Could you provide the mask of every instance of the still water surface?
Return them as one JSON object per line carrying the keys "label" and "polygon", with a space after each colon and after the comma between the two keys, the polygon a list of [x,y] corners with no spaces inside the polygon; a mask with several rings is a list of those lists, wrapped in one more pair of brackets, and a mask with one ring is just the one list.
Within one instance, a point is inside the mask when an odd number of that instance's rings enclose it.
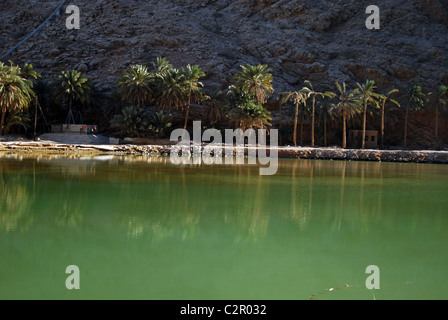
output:
{"label": "still water surface", "polygon": [[[0,159],[0,299],[281,299],[294,300],[319,299],[448,299],[448,166],[429,165],[325,161],[281,160],[278,174],[272,177],[260,176],[258,166],[174,166],[165,158],[99,158],[95,159],[33,158],[24,159],[13,156]],[[70,265],[78,266],[81,273],[81,291],[67,291],[65,268]],[[375,264],[381,269],[380,290],[370,291],[366,289],[366,267]]]}

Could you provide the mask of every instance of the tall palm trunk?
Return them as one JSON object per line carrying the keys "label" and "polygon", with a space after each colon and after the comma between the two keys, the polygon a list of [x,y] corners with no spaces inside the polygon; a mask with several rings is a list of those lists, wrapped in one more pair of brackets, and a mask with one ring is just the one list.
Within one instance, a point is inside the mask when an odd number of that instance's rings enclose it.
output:
{"label": "tall palm trunk", "polygon": [[[278,128],[280,131],[282,124],[282,104],[280,100],[279,103],[279,121]],[[279,139],[280,139],[279,141],[280,145],[283,145],[283,139],[281,135],[280,135]]]}
{"label": "tall palm trunk", "polygon": [[37,131],[37,120],[38,104],[38,98],[36,94],[35,99],[35,113],[34,126],[33,139],[36,139]]}
{"label": "tall palm trunk", "polygon": [[381,129],[381,148],[384,149],[384,145],[385,127],[385,106],[386,102],[384,99],[382,107]]}
{"label": "tall palm trunk", "polygon": [[140,97],[138,99],[138,107],[142,107],[143,105],[143,99],[144,98]]}
{"label": "tall palm trunk", "polygon": [[2,110],[1,120],[0,125],[0,135],[4,136],[4,126],[5,120],[6,110]]}
{"label": "tall palm trunk", "polygon": [[346,149],[347,145],[347,141],[346,128],[346,111],[344,111],[343,114],[343,149]]}
{"label": "tall palm trunk", "polygon": [[327,120],[325,117],[324,122],[324,144],[326,148],[328,146],[327,135]]}
{"label": "tall palm trunk", "polygon": [[296,103],[295,117],[294,120],[294,134],[293,139],[295,147],[297,147],[297,133],[298,119],[299,107],[299,103]]}
{"label": "tall palm trunk", "polygon": [[280,130],[282,123],[282,106],[283,106],[280,100],[279,105],[279,122],[278,127]]}
{"label": "tall palm trunk", "polygon": [[188,101],[186,113],[184,126],[184,130],[188,129],[187,128],[188,122],[189,112],[191,101],[191,92],[188,99]]}
{"label": "tall palm trunk", "polygon": [[362,149],[365,149],[366,139],[366,126],[367,110],[367,105],[366,103],[364,107],[363,124],[363,130],[362,145]]}
{"label": "tall palm trunk", "polygon": [[438,134],[439,120],[439,106],[437,103],[436,107],[435,116],[436,121],[435,128],[435,136],[436,140],[438,138]]}
{"label": "tall palm trunk", "polygon": [[302,114],[301,121],[301,126],[300,141],[300,145],[303,146],[303,132],[304,122],[304,118]]}
{"label": "tall palm trunk", "polygon": [[75,124],[74,121],[75,123],[74,117],[72,111],[72,98],[70,98],[69,101],[69,111],[68,115],[67,124],[70,124],[70,120],[71,122],[73,119],[73,124]]}
{"label": "tall palm trunk", "polygon": [[406,109],[405,121],[404,136],[404,148],[407,148],[407,141],[408,129],[408,125],[409,109],[409,104]]}
{"label": "tall palm trunk", "polygon": [[316,95],[313,95],[312,115],[312,137],[311,146],[314,147],[315,145],[315,107]]}

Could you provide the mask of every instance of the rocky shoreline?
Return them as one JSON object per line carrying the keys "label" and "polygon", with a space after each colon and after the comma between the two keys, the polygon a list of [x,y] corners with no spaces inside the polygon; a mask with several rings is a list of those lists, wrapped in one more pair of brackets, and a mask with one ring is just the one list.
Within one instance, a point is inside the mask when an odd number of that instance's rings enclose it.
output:
{"label": "rocky shoreline", "polygon": [[[363,150],[332,148],[278,147],[277,149],[279,158],[322,160],[366,161],[385,162],[422,163],[443,164],[448,164],[448,151],[415,150],[411,151],[403,150]],[[94,145],[72,144],[60,144],[45,142],[20,142],[0,142],[0,154],[47,154],[91,156],[98,155],[115,155],[119,156],[130,155],[169,155],[172,149],[172,145]],[[233,152],[237,151],[237,147],[231,147]],[[248,151],[246,147],[245,151],[246,155]]]}
{"label": "rocky shoreline", "polygon": [[367,150],[335,149],[324,149],[298,148],[279,149],[279,157],[324,160],[336,160],[359,161],[392,162],[423,163],[444,164],[448,164],[448,151],[432,151],[426,150],[418,151],[396,150]]}

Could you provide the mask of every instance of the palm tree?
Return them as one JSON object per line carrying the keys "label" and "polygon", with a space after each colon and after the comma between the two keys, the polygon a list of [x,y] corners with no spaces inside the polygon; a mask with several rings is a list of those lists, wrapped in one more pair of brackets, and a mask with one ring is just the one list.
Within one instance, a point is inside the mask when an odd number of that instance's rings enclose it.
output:
{"label": "palm tree", "polygon": [[279,117],[278,124],[278,129],[280,129],[282,125],[283,117],[283,113],[282,111],[284,103],[283,100],[282,93],[280,93],[277,100]]}
{"label": "palm tree", "polygon": [[409,114],[410,110],[418,110],[422,109],[427,101],[427,96],[422,90],[421,86],[415,85],[409,89],[408,94],[408,102],[406,108],[405,117],[404,140],[404,148],[407,148],[408,124]]}
{"label": "palm tree", "polygon": [[162,57],[157,57],[156,61],[151,63],[153,67],[155,70],[155,74],[157,75],[161,75],[172,69],[173,69],[173,67],[169,61],[166,58]]}
{"label": "palm tree", "polygon": [[33,65],[28,63],[25,63],[23,67],[21,69],[21,74],[23,78],[28,79],[35,79],[33,80],[41,79],[42,77],[40,73],[35,70]]}
{"label": "palm tree", "polygon": [[185,104],[186,99],[185,90],[185,74],[181,70],[173,68],[168,70],[162,74],[157,75],[156,78],[160,85],[158,93],[156,97],[156,104],[158,110],[167,108],[169,113],[171,113],[172,106],[176,109],[182,109]]}
{"label": "palm tree", "polygon": [[439,111],[444,108],[445,108],[448,103],[448,87],[444,85],[440,85],[437,89],[437,92],[435,98],[434,96],[435,103],[434,101],[435,113],[435,117],[436,121],[435,126],[435,136],[436,140],[438,138],[439,124]]}
{"label": "palm tree", "polygon": [[[297,128],[298,124],[299,108],[300,105],[306,106],[307,97],[306,96],[303,92],[299,91],[294,91],[296,92],[286,92],[279,94],[283,97],[282,101],[282,105],[283,104],[290,100],[294,103],[295,107],[294,126],[294,130],[293,139],[295,147],[297,147]],[[302,125],[303,123],[303,118],[302,120]],[[301,140],[302,140],[302,136],[301,135]],[[303,141],[301,141],[301,145],[302,143]]]}
{"label": "palm tree", "polygon": [[[324,146],[327,147],[328,145],[328,134],[327,125],[329,121],[333,121],[334,119],[334,114],[332,111],[331,104],[331,100],[327,99],[324,100],[317,104],[319,105],[318,110],[318,116],[321,121],[323,121],[324,129]],[[333,93],[334,97],[335,96],[337,95]]]}
{"label": "palm tree", "polygon": [[159,111],[154,114],[151,118],[149,129],[157,138],[163,138],[171,127],[172,127],[172,117],[170,114],[166,114],[162,111]]}
{"label": "palm tree", "polygon": [[184,76],[184,85],[188,101],[187,103],[185,121],[184,127],[185,131],[187,128],[190,106],[192,97],[195,102],[199,103],[202,99],[206,97],[203,90],[203,83],[198,80],[206,75],[198,65],[192,66],[188,65],[186,69],[187,70],[183,70]]}
{"label": "palm tree", "polygon": [[23,128],[25,130],[29,129],[29,122],[31,122],[31,120],[28,112],[25,112],[25,110],[15,110],[11,112],[8,112],[7,118],[5,122],[4,133],[8,134],[14,126],[19,126]]}
{"label": "palm tree", "polygon": [[206,119],[213,125],[222,120],[226,117],[225,106],[226,106],[225,101],[226,96],[223,91],[219,90],[213,93],[212,92],[210,99],[206,103],[207,107],[204,114],[204,118]]}
{"label": "palm tree", "polygon": [[110,128],[120,130],[121,134],[124,135],[134,137],[141,137],[150,130],[150,119],[144,108],[139,107],[135,106],[129,106],[122,109],[121,115],[116,115],[111,119],[110,124]]}
{"label": "palm tree", "polygon": [[69,116],[72,115],[73,102],[80,102],[83,106],[90,103],[90,99],[92,91],[91,85],[87,76],[82,73],[75,70],[69,70],[61,73],[55,81],[53,85],[54,87],[54,95],[56,100],[61,103],[64,101],[68,103],[69,111]]}
{"label": "palm tree", "polygon": [[367,110],[369,106],[378,106],[378,101],[379,95],[374,92],[376,88],[374,80],[367,80],[365,84],[361,84],[357,83],[359,90],[358,95],[359,93],[359,102],[362,108],[363,112],[363,122],[362,145],[362,149],[365,149],[366,135]]}
{"label": "palm tree", "polygon": [[309,98],[308,100],[305,95],[305,104],[302,104],[302,106],[299,118],[300,120],[300,145],[303,146],[304,144],[303,140],[304,138],[304,132],[303,134],[304,124],[306,119],[310,119],[311,115],[311,109],[308,102]]}
{"label": "palm tree", "polygon": [[[23,77],[30,80],[32,79],[37,80],[42,78],[41,74],[39,73],[35,70],[33,65],[28,63],[25,63],[21,71],[22,77]],[[37,132],[37,127],[38,111],[39,99],[39,95],[38,91],[35,90],[36,94],[35,96],[34,125],[34,131],[33,136],[35,139]],[[26,125],[21,124],[26,122],[27,116],[21,113],[16,113],[13,119],[16,124],[20,125],[26,129]],[[33,87],[36,88],[35,83],[33,83]],[[26,119],[25,120],[22,121],[22,119]]]}
{"label": "palm tree", "polygon": [[253,66],[249,64],[246,66],[241,66],[242,70],[241,72],[235,75],[236,87],[244,90],[255,95],[257,104],[264,104],[267,102],[268,98],[274,91],[272,84],[273,80],[273,77],[267,65],[263,65]]}
{"label": "palm tree", "polygon": [[119,92],[123,101],[139,107],[141,107],[145,104],[149,103],[152,99],[151,82],[153,78],[153,74],[149,72],[147,67],[142,65],[133,65],[128,70],[123,73],[118,82],[120,87]]}
{"label": "palm tree", "polygon": [[21,71],[20,67],[11,65],[12,66],[6,66],[0,61],[0,98],[1,114],[2,112],[0,123],[0,134],[3,135],[5,130],[5,120],[7,112],[13,112],[23,110],[27,108],[31,102],[35,94],[32,89],[33,85],[31,81],[26,79],[21,76]]}
{"label": "palm tree", "polygon": [[257,101],[256,97],[253,93],[249,92],[242,88],[231,85],[226,95],[227,102],[221,109],[222,112],[226,111],[230,114],[228,116],[230,123],[234,124],[237,128],[244,130],[251,128],[255,128],[262,129],[271,126],[270,120],[272,120],[270,113],[264,106],[256,102]]}
{"label": "palm tree", "polygon": [[315,90],[314,89],[312,83],[308,80],[305,81],[306,86],[301,90],[308,98],[312,98],[312,104],[311,119],[312,117],[311,126],[312,133],[311,136],[311,144],[313,148],[315,145],[315,114],[316,98],[319,96],[323,98],[332,98],[336,95],[335,94],[331,92],[319,92]]}
{"label": "palm tree", "polygon": [[235,126],[243,131],[254,128],[258,129],[262,129],[266,128],[271,125],[270,120],[272,120],[270,113],[266,108],[255,102],[251,101],[246,104],[239,105],[234,109],[234,113],[232,114],[232,118],[235,122]]}
{"label": "palm tree", "polygon": [[354,91],[348,92],[346,87],[346,83],[344,81],[342,86],[336,81],[336,87],[339,93],[338,98],[339,102],[337,104],[333,104],[333,110],[341,115],[343,120],[343,144],[342,146],[345,150],[347,146],[347,127],[346,122],[356,115],[360,113],[360,105],[358,97],[359,92],[358,88],[353,90]]}
{"label": "palm tree", "polygon": [[398,89],[394,89],[385,94],[380,94],[379,96],[379,100],[380,100],[382,104],[382,109],[381,107],[382,112],[381,119],[381,147],[383,150],[384,146],[385,128],[385,109],[387,102],[391,102],[400,107],[400,103],[395,100],[391,98],[392,95],[399,92],[399,90]]}

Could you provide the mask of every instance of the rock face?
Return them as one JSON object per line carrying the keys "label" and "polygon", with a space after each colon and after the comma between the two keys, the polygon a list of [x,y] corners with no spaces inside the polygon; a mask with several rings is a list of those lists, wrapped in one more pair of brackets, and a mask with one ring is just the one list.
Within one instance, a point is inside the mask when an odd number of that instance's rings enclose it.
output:
{"label": "rock face", "polygon": [[[216,0],[109,0],[77,0],[67,2],[80,8],[81,26],[80,30],[67,30],[65,8],[41,32],[8,58],[18,63],[30,61],[48,77],[71,67],[85,72],[102,88],[108,90],[116,86],[116,78],[129,65],[138,63],[147,64],[159,56],[165,56],[176,66],[199,64],[207,73],[206,85],[210,91],[227,87],[241,64],[269,64],[274,75],[276,92],[301,88],[303,80],[310,79],[318,89],[334,89],[334,81],[364,81],[366,77],[374,80],[385,90],[394,87],[404,90],[413,82],[431,90],[441,82],[448,83],[448,0],[386,0],[380,2],[381,30],[368,30],[365,25],[367,3],[355,0],[279,0]],[[0,4],[0,55],[10,49],[45,20],[58,5],[60,1],[36,0],[3,0]]]}

